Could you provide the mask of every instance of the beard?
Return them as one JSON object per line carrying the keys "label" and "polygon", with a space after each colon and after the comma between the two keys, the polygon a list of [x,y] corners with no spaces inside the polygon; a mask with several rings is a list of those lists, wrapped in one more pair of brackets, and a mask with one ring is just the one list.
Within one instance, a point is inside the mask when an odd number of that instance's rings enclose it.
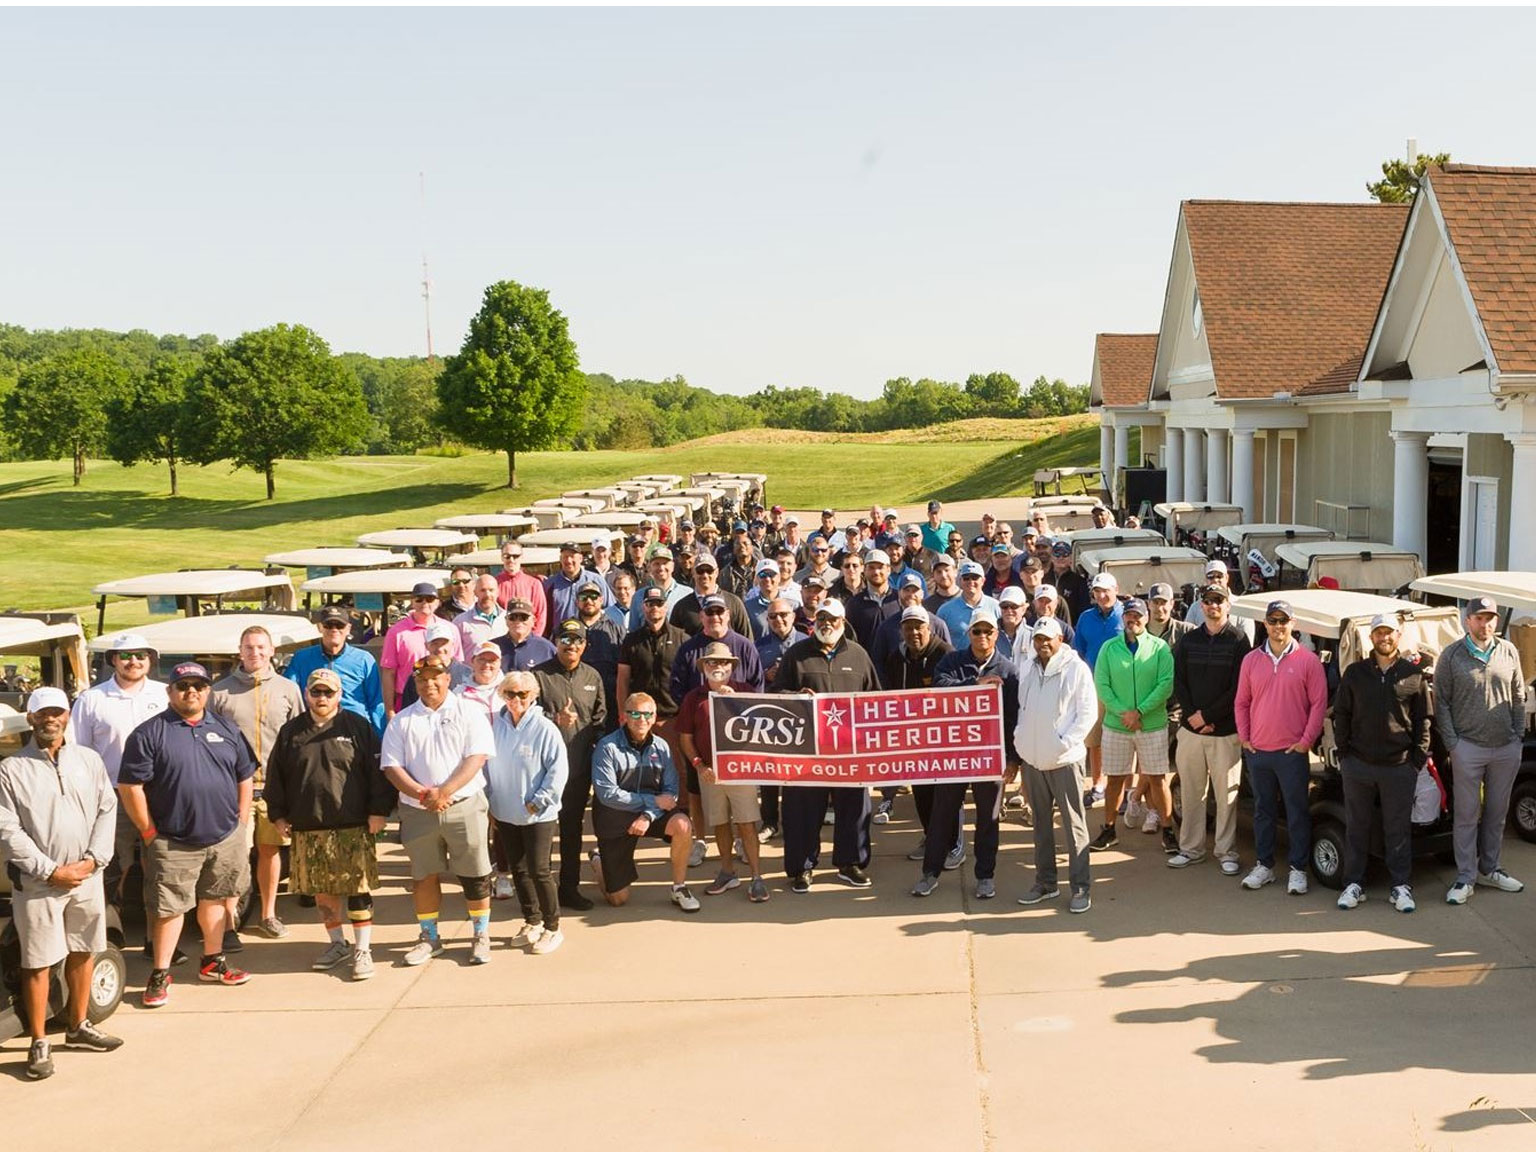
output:
{"label": "beard", "polygon": [[842,636],[843,628],[841,624],[832,625],[817,623],[814,628],[814,636],[823,646],[830,647],[834,646]]}

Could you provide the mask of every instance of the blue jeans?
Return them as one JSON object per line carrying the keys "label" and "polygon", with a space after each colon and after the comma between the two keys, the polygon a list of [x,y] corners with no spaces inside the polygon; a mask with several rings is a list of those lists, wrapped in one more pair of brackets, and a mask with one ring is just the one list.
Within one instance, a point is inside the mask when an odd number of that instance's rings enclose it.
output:
{"label": "blue jeans", "polygon": [[1290,867],[1305,870],[1310,860],[1311,832],[1308,793],[1310,771],[1308,754],[1283,750],[1247,752],[1244,757],[1255,802],[1254,831],[1258,864],[1274,868],[1277,807],[1277,792],[1283,797],[1286,815]]}

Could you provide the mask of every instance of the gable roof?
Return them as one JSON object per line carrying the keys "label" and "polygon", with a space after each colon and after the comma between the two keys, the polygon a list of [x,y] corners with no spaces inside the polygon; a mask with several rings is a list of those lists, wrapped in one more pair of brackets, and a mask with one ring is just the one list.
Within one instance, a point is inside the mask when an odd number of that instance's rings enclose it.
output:
{"label": "gable roof", "polygon": [[1095,362],[1102,404],[1107,407],[1140,405],[1147,402],[1156,354],[1158,337],[1157,333],[1139,334],[1099,333],[1095,339]]}
{"label": "gable roof", "polygon": [[1428,178],[1450,242],[1501,373],[1536,373],[1536,168],[1497,167],[1452,164],[1429,170]]}
{"label": "gable roof", "polygon": [[1408,205],[1212,201],[1190,200],[1182,208],[1218,399],[1268,398],[1276,391],[1306,392],[1347,391],[1350,385],[1349,360],[1358,368],[1387,285],[1408,214]]}

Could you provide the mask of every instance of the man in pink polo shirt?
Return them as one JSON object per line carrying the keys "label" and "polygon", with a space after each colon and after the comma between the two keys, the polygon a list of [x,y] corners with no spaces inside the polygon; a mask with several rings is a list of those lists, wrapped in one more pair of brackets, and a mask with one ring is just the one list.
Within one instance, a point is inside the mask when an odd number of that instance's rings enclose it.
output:
{"label": "man in pink polo shirt", "polygon": [[506,540],[501,547],[503,571],[495,575],[498,587],[497,600],[501,607],[506,608],[512,600],[527,600],[533,607],[533,635],[544,636],[547,630],[548,613],[543,583],[540,579],[522,570],[523,546],[515,540]]}
{"label": "man in pink polo shirt", "polygon": [[1322,663],[1314,653],[1301,647],[1292,636],[1292,608],[1286,600],[1270,601],[1264,619],[1267,639],[1241,660],[1234,706],[1236,725],[1255,801],[1254,828],[1257,863],[1241,884],[1254,891],[1275,881],[1276,791],[1284,797],[1290,865],[1287,893],[1297,895],[1307,893],[1306,868],[1310,858],[1311,834],[1308,795],[1310,769],[1309,752],[1321,735],[1327,703],[1327,687]]}
{"label": "man in pink polo shirt", "polygon": [[[400,709],[405,682],[416,662],[427,655],[427,627],[434,622],[439,601],[438,589],[429,582],[420,582],[413,587],[410,611],[390,628],[385,636],[379,658],[381,688],[387,714],[390,718]],[[463,661],[463,656],[458,629],[449,629],[452,633],[449,648],[449,661]]]}

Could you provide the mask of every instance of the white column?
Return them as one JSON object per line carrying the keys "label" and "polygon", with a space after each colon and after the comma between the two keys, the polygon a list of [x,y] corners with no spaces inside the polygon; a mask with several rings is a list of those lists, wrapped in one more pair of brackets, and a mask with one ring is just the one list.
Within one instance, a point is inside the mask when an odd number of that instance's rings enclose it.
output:
{"label": "white column", "polygon": [[1114,446],[1114,428],[1108,423],[1107,414],[1101,415],[1100,438],[1100,467],[1105,471],[1105,486],[1109,487],[1112,483],[1112,476],[1115,465]]}
{"label": "white column", "polygon": [[1185,442],[1183,455],[1184,471],[1184,500],[1193,503],[1205,501],[1205,494],[1203,458],[1203,432],[1198,429],[1185,428],[1184,433]]}
{"label": "white column", "polygon": [[1206,476],[1207,474],[1207,499],[1213,503],[1225,503],[1229,501],[1228,460],[1228,435],[1225,429],[1212,429],[1207,432],[1208,442]]}
{"label": "white column", "polygon": [[1114,457],[1117,467],[1122,468],[1136,467],[1140,462],[1129,459],[1129,425],[1116,425],[1114,432]]}
{"label": "white column", "polygon": [[1425,557],[1427,534],[1428,433],[1392,430],[1390,434],[1394,442],[1393,529],[1393,542],[1395,546],[1417,552],[1422,561]]}
{"label": "white column", "polygon": [[1532,528],[1532,515],[1536,510],[1536,433],[1505,434],[1513,448],[1513,463],[1510,490],[1510,532],[1507,567],[1509,571],[1536,572],[1536,532]]}
{"label": "white column", "polygon": [[1178,502],[1184,500],[1184,466],[1183,462],[1184,430],[1166,426],[1164,435],[1165,445],[1163,462],[1166,472],[1166,494],[1168,502]]}
{"label": "white column", "polygon": [[1231,478],[1230,501],[1243,507],[1244,522],[1253,522],[1257,519],[1254,507],[1254,450],[1255,436],[1253,430],[1237,429],[1231,433]]}

